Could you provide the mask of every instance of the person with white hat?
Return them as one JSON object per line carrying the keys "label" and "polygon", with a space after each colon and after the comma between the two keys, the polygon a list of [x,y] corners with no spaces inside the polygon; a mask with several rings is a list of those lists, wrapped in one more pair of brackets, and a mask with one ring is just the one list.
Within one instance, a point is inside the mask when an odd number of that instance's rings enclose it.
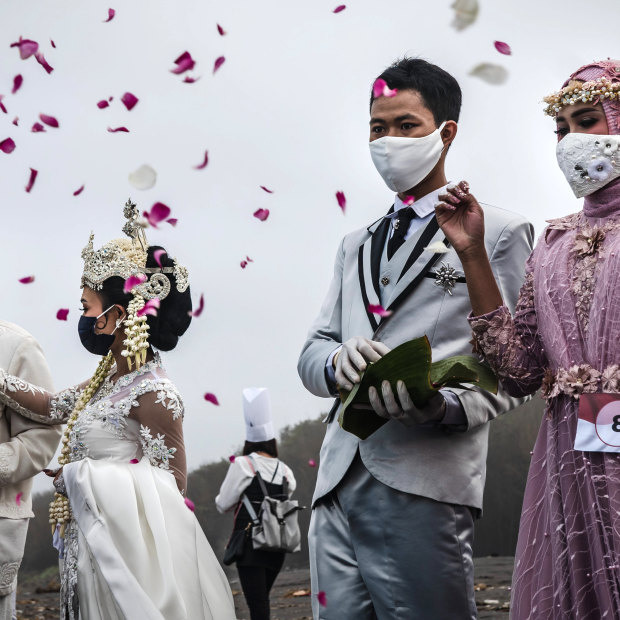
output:
{"label": "person with white hat", "polygon": [[[237,533],[245,531],[252,520],[243,502],[244,495],[248,498],[258,515],[264,497],[259,480],[261,476],[271,498],[287,499],[296,489],[296,481],[292,470],[279,459],[272,417],[268,388],[245,388],[243,392],[243,409],[246,427],[246,439],[241,456],[233,459],[215,501],[218,511],[222,513],[235,509],[235,518],[231,542]],[[253,549],[251,540],[245,539],[245,545],[235,559],[242,589],[250,611],[251,620],[268,620],[270,616],[269,592],[284,562],[285,552],[266,551]]]}

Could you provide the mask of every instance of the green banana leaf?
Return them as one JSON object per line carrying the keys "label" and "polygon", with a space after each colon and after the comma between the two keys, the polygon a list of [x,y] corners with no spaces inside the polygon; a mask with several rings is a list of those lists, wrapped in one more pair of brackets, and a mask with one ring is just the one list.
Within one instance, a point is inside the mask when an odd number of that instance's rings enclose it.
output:
{"label": "green banana leaf", "polygon": [[339,423],[343,429],[364,440],[384,425],[388,420],[376,415],[369,402],[368,391],[371,386],[375,387],[380,395],[382,381],[389,380],[395,394],[397,380],[403,380],[415,405],[422,408],[442,387],[459,387],[467,389],[462,383],[475,385],[496,395],[498,387],[498,380],[489,367],[472,356],[454,356],[432,363],[432,352],[428,338],[424,336],[399,345],[375,363],[369,364],[360,381],[350,392],[339,392],[343,403],[339,417]]}

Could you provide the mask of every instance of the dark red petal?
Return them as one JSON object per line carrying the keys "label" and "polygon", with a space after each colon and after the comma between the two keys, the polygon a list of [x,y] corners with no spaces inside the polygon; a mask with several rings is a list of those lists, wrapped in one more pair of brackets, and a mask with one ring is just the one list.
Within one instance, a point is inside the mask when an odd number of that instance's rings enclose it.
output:
{"label": "dark red petal", "polygon": [[109,105],[108,101],[104,99],[97,102],[97,106],[99,109],[103,109],[108,107]]}
{"label": "dark red petal", "polygon": [[217,28],[218,32],[221,36],[223,36],[227,34],[225,30],[223,29],[221,25],[217,24]]}
{"label": "dark red petal", "polygon": [[51,46],[54,48],[56,48],[56,44],[55,44],[54,40],[50,39]]}
{"label": "dark red petal", "polygon": [[194,317],[199,317],[202,313],[204,309],[204,294],[201,294],[200,300],[199,302],[199,306],[196,310],[188,312],[188,315]]}
{"label": "dark red petal", "polygon": [[30,192],[34,184],[38,174],[38,171],[32,168],[30,168],[30,174],[27,186],[26,186],[25,190],[28,194]]}
{"label": "dark red petal", "polygon": [[204,398],[207,401],[217,406],[219,406],[219,402],[215,394],[211,393],[205,393]]}
{"label": "dark red petal", "polygon": [[327,606],[327,599],[326,595],[324,591],[320,591],[317,595],[317,598],[320,605],[324,607]]}
{"label": "dark red petal", "polygon": [[35,276],[33,275],[34,276],[29,276],[21,278],[18,281],[23,284],[27,284],[31,283],[35,281]]}
{"label": "dark red petal", "polygon": [[0,110],[6,114],[8,113],[7,109],[3,103],[2,104],[3,95],[0,95]]}
{"label": "dark red petal", "polygon": [[225,61],[225,57],[224,56],[220,56],[215,60],[214,64],[213,73],[217,72],[219,68],[223,65]]}
{"label": "dark red petal", "polygon": [[11,44],[10,47],[18,47],[19,49],[20,57],[23,59],[27,59],[38,51],[38,43],[32,40],[24,39],[20,35],[19,41]]}
{"label": "dark red petal", "polygon": [[177,218],[169,218],[165,221],[171,225],[171,226],[176,227],[178,220]]}
{"label": "dark red petal", "polygon": [[231,455],[230,457],[229,455],[229,461],[232,463],[234,463],[236,459],[236,456],[235,455]]}
{"label": "dark red petal", "polygon": [[511,55],[512,53],[510,46],[506,43],[501,41],[494,41],[494,45],[497,51],[502,54],[507,55]]}
{"label": "dark red petal", "polygon": [[176,74],[180,74],[186,71],[193,69],[195,65],[195,62],[191,56],[189,52],[185,51],[173,62],[178,66],[170,71]]}
{"label": "dark red petal", "polygon": [[35,122],[32,127],[31,130],[31,131],[35,133],[40,132],[45,132],[46,130],[44,126],[40,123],[39,122]]}
{"label": "dark red petal", "polygon": [[346,207],[346,198],[344,192],[340,191],[337,191],[336,194],[337,202],[339,206],[343,212],[344,214]]}
{"label": "dark red petal", "polygon": [[139,460],[135,458],[130,460],[130,464],[138,464],[139,462]]}
{"label": "dark red petal", "polygon": [[62,308],[57,311],[56,317],[58,320],[67,321],[67,317],[69,313],[69,309]]}
{"label": "dark red petal", "polygon": [[51,127],[58,128],[59,124],[56,118],[55,117],[43,114],[40,114],[39,117],[42,122]]}
{"label": "dark red petal", "polygon": [[83,191],[85,187],[85,185],[82,185],[80,188],[73,192],[73,196],[77,196],[81,194]]}
{"label": "dark red petal", "polygon": [[246,256],[246,260],[249,262],[253,262],[255,261],[248,256]]}
{"label": "dark red petal", "polygon": [[15,117],[12,122],[13,125],[18,126],[18,121],[19,121],[18,117]]}
{"label": "dark red petal", "polygon": [[45,69],[48,74],[52,73],[54,69],[49,64],[46,60],[43,54],[39,52],[35,53],[35,57],[38,63]]}
{"label": "dark red petal", "polygon": [[241,268],[244,269],[245,269],[248,264],[248,262],[244,260],[243,259],[240,263]]}
{"label": "dark red petal", "polygon": [[135,106],[139,100],[136,96],[129,92],[125,92],[121,98],[122,103],[126,106],[127,110],[131,111]]}
{"label": "dark red petal", "polygon": [[107,131],[111,133],[122,132],[129,132],[129,129],[123,126],[115,128],[108,127],[107,130]]}
{"label": "dark red petal", "polygon": [[193,513],[195,510],[195,505],[193,501],[186,497],[184,499],[185,504]]}
{"label": "dark red petal", "polygon": [[208,162],[208,152],[206,149],[203,161],[201,164],[194,166],[194,168],[198,170],[203,169],[207,166]]}
{"label": "dark red petal", "polygon": [[193,78],[195,77],[186,76],[185,77],[183,80],[184,83],[193,83],[197,82],[200,78],[201,77]]}
{"label": "dark red petal", "polygon": [[171,209],[165,204],[160,202],[157,202],[152,205],[149,216],[150,215],[149,219],[153,222],[158,223],[167,219],[171,213]]}
{"label": "dark red petal", "polygon": [[14,77],[13,83],[12,94],[15,94],[19,89],[22,85],[23,81],[23,77],[20,73]]}
{"label": "dark red petal", "polygon": [[268,209],[265,209],[261,208],[257,210],[253,213],[254,217],[255,217],[261,221],[265,221],[269,216],[270,213]]}
{"label": "dark red petal", "polygon": [[264,190],[266,192],[271,194],[274,193],[273,190],[268,189],[267,187],[261,185],[260,188]]}
{"label": "dark red petal", "polygon": [[14,151],[16,146],[14,141],[10,138],[6,138],[6,139],[0,142],[0,150],[6,154],[10,154]]}
{"label": "dark red petal", "polygon": [[22,493],[21,491],[16,494],[16,502],[17,506],[19,506],[21,505],[21,501],[23,496],[23,491]]}
{"label": "dark red petal", "polygon": [[115,10],[111,8],[109,8],[108,11],[108,17],[105,21],[104,19],[104,23],[108,23],[109,22],[114,18],[115,14]]}
{"label": "dark red petal", "polygon": [[346,9],[346,5],[338,5],[333,11],[333,13],[339,13]]}

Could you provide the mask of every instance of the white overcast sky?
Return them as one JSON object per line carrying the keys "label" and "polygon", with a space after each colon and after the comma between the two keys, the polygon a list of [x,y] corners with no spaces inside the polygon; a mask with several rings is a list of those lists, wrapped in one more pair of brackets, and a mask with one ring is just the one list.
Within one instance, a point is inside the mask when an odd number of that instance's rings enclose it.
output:
{"label": "white overcast sky", "polygon": [[[161,244],[188,266],[194,299],[205,293],[206,308],[164,363],[185,398],[187,457],[191,468],[231,453],[245,439],[240,392],[246,385],[270,387],[276,428],[318,415],[331,404],[306,392],[296,373],[297,356],[328,287],[341,236],[376,219],[390,207],[392,197],[373,167],[368,152],[368,97],[373,78],[395,59],[406,54],[420,56],[445,68],[459,80],[464,94],[459,133],[446,164],[450,180],[468,179],[478,199],[525,214],[540,233],[545,220],[579,209],[555,161],[553,122],[542,114],[541,97],[558,88],[571,71],[595,58],[620,57],[616,37],[605,33],[620,18],[619,0],[482,1],[477,22],[460,33],[452,28],[451,0],[346,0],[347,8],[337,15],[332,12],[341,0],[200,0],[162,1],[3,0],[0,6],[0,89],[9,114],[0,114],[0,140],[11,136],[18,146],[11,155],[0,154],[0,240],[2,251],[0,317],[21,324],[43,344],[58,389],[92,376],[97,360],[82,348],[76,330],[80,294],[81,250],[94,229],[96,246],[120,234],[123,204],[129,195],[145,210],[158,200],[170,206],[179,225],[149,232],[149,241]],[[34,58],[23,61],[9,45],[21,36],[38,41],[54,72],[47,75]],[[474,65],[486,61],[504,65],[511,75],[503,86],[491,86],[467,74]],[[130,186],[127,174],[145,162],[157,169],[156,187],[142,193]],[[195,59],[197,83],[187,84],[170,72],[174,59],[187,49]],[[58,118],[61,127],[42,133],[29,132],[41,112]],[[118,100],[128,90],[141,100],[130,113]],[[502,56],[494,49],[494,39],[511,44],[513,56]],[[24,191],[30,167],[40,171],[31,194]],[[347,196],[346,215],[339,210],[334,194],[341,189]],[[215,392],[221,404],[218,408],[202,400],[205,392]],[[260,207],[272,212],[266,223],[251,216]],[[23,74],[23,88],[10,95],[14,75]],[[99,111],[95,102],[113,95],[112,107]],[[55,319],[58,308],[70,308],[67,323]],[[206,149],[210,153],[207,169],[195,171]],[[211,74],[215,58],[227,57],[218,74]],[[108,133],[105,128],[126,125],[131,133]],[[17,278],[35,274],[35,284],[22,285]],[[243,271],[238,264],[248,254],[254,261]],[[115,19],[104,24],[109,6],[117,10]],[[217,22],[228,32],[223,38],[216,31]],[[84,183],[80,197],[71,194]],[[260,184],[275,191],[266,195]]]}

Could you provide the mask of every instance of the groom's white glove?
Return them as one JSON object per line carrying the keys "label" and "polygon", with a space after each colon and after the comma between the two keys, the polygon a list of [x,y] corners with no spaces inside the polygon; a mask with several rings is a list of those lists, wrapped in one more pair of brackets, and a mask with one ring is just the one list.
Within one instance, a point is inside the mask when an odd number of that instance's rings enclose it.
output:
{"label": "groom's white glove", "polygon": [[334,357],[333,362],[335,370],[335,379],[338,386],[344,390],[349,391],[353,389],[353,384],[359,383],[361,374],[367,367],[367,362],[376,362],[391,350],[383,343],[359,337],[355,337],[346,341]]}
{"label": "groom's white glove", "polygon": [[432,397],[422,409],[415,406],[403,381],[397,381],[398,400],[391,387],[390,382],[386,380],[381,384],[383,401],[374,387],[369,388],[368,394],[371,405],[376,414],[383,418],[396,420],[408,427],[419,424],[439,423],[444,417],[447,405],[444,396],[440,393]]}

